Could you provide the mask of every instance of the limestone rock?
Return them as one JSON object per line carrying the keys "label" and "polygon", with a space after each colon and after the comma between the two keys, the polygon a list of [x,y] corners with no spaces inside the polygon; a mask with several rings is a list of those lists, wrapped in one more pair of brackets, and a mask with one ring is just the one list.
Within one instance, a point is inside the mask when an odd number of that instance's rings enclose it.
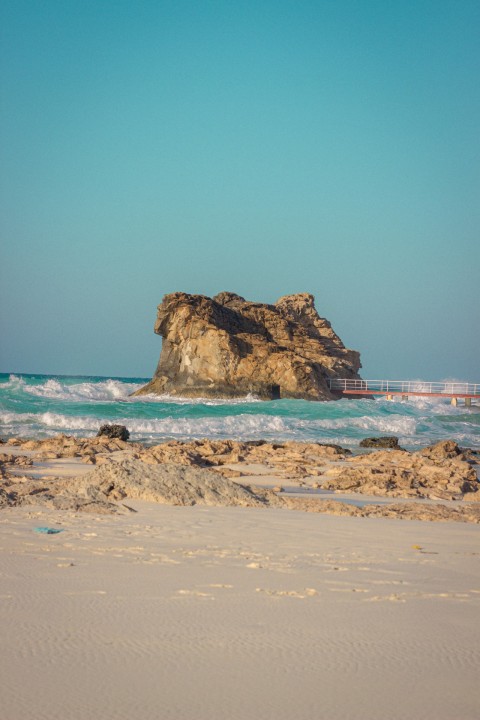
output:
{"label": "limestone rock", "polygon": [[234,464],[238,470],[246,464],[263,464],[278,476],[283,477],[288,471],[288,477],[301,479],[307,475],[315,475],[318,467],[332,460],[343,458],[351,454],[349,450],[336,445],[314,443],[288,442],[279,444],[262,441],[211,440],[205,439],[188,442],[170,441],[146,448],[137,453],[137,458],[148,464],[170,463],[218,469],[222,474],[231,476],[228,466]]}
{"label": "limestone rock", "polygon": [[303,511],[355,517],[366,517],[393,518],[399,520],[444,521],[480,524],[480,506],[475,505],[469,506],[437,504],[420,502],[400,502],[385,504],[366,504],[362,506],[358,506],[339,501],[301,498],[284,498],[286,508]]}
{"label": "limestone rock", "polygon": [[349,492],[396,497],[413,497],[448,500],[460,499],[466,494],[473,494],[480,499],[479,484],[475,470],[468,461],[457,455],[453,457],[442,455],[441,447],[433,451],[434,459],[423,450],[413,453],[400,450],[383,450],[368,454],[356,456],[346,460],[343,465],[331,467],[324,476],[323,488],[340,492]]}
{"label": "limestone rock", "polygon": [[168,463],[153,466],[137,460],[127,459],[116,461],[111,459],[81,477],[31,479],[12,476],[6,479],[0,487],[0,508],[6,506],[41,505],[57,509],[96,512],[118,512],[122,508],[115,504],[130,499],[142,500],[164,504],[187,506],[196,505],[257,507],[268,506],[278,507],[282,505],[273,491],[235,483],[208,469]]}
{"label": "limestone rock", "polygon": [[423,456],[435,461],[440,461],[457,457],[461,455],[462,451],[456,442],[452,440],[444,440],[420,450],[419,453]]}
{"label": "limestone rock", "polygon": [[237,484],[207,469],[165,463],[157,466],[149,465],[137,460],[127,460],[107,462],[81,478],[77,483],[77,493],[81,486],[91,499],[116,500],[125,498],[138,499],[166,504],[179,505],[248,506],[281,505],[272,491]]}
{"label": "limestone rock", "polygon": [[213,298],[177,292],[165,296],[158,308],[155,332],[163,337],[161,356],[153,380],[135,394],[168,394],[187,397],[242,397],[252,394],[263,399],[296,398],[315,400],[329,400],[339,398],[328,387],[329,378],[359,378],[360,357],[358,352],[347,349],[326,320],[320,317],[315,309],[313,296],[306,293],[282,297],[273,305],[250,302],[235,293],[223,292]]}
{"label": "limestone rock", "polygon": [[[139,499],[162,503],[182,505],[196,504],[271,507],[345,515],[389,517],[411,519],[480,522],[480,485],[475,474],[476,454],[463,450],[457,453],[450,441],[413,453],[400,450],[382,450],[354,457],[347,450],[335,445],[297,442],[269,443],[265,441],[201,440],[184,443],[173,441],[150,447],[105,437],[84,439],[60,435],[55,438],[40,441],[18,440],[15,444],[34,452],[36,461],[48,454],[58,457],[82,457],[89,462],[101,466],[81,477],[30,477],[17,474],[23,465],[30,465],[30,457],[10,454],[0,456],[0,507],[39,506],[58,510],[106,513],[130,512],[129,499]],[[358,506],[316,497],[297,497],[281,492],[282,483],[291,478],[309,480],[311,487],[414,499],[417,502]],[[261,482],[262,466],[268,475],[277,477],[279,484],[274,491],[253,486]],[[440,498],[444,504],[426,504],[422,498]],[[315,476],[321,476],[320,482],[311,482]]]}
{"label": "limestone rock", "polygon": [[56,458],[76,457],[95,456],[99,454],[109,453],[119,451],[127,451],[133,453],[139,450],[141,446],[137,443],[127,442],[117,437],[111,438],[105,435],[87,438],[79,438],[63,434],[59,434],[53,437],[40,440],[29,440],[15,439],[7,444],[34,452],[36,457],[46,460]]}

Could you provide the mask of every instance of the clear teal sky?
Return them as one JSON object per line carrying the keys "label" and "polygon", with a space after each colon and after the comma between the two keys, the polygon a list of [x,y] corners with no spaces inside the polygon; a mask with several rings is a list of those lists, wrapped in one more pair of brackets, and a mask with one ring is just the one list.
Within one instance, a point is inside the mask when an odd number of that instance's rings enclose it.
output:
{"label": "clear teal sky", "polygon": [[153,332],[156,307],[165,293],[177,290],[210,295],[228,289],[255,300],[270,302],[290,292],[312,291],[320,314],[327,317],[347,345],[361,351],[365,377],[442,379],[448,376],[480,382],[480,2],[460,0],[175,1],[149,0],[3,0],[0,4],[1,120],[0,371],[147,376],[156,368],[161,341]]}

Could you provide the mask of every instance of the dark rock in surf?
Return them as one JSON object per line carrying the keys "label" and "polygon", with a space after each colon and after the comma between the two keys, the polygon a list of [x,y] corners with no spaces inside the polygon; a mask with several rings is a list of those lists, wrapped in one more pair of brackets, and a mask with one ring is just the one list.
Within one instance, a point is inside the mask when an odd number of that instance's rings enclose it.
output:
{"label": "dark rock in surf", "polygon": [[401,449],[398,442],[398,437],[394,436],[383,436],[381,437],[370,437],[364,439],[359,443],[360,447],[373,448],[380,448]]}
{"label": "dark rock in surf", "polygon": [[96,437],[105,436],[111,439],[119,439],[123,441],[128,441],[130,434],[126,426],[117,424],[103,424],[100,428]]}

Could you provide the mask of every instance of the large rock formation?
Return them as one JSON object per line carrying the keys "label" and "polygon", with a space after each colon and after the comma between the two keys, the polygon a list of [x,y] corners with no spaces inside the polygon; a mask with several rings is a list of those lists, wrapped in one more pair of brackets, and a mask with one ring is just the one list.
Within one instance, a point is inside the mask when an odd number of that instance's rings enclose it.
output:
{"label": "large rock formation", "polygon": [[313,296],[305,293],[282,297],[273,305],[250,302],[233,293],[223,292],[211,299],[205,296],[177,292],[165,296],[159,307],[154,331],[164,338],[161,355],[153,380],[135,394],[167,394],[187,397],[234,398],[252,394],[263,399],[296,398],[315,400],[330,400],[339,398],[329,390],[328,382],[329,378],[359,378],[360,357],[358,352],[347,349],[326,320],[320,317],[315,309]]}

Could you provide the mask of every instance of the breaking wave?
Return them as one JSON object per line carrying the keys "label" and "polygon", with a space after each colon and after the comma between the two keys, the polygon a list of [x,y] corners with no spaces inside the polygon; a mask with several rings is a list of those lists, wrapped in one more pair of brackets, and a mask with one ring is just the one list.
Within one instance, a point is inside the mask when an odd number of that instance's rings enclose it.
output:
{"label": "breaking wave", "polygon": [[248,395],[244,398],[232,399],[213,399],[203,398],[193,399],[163,395],[148,395],[132,397],[133,393],[142,387],[146,381],[127,382],[117,379],[107,379],[94,382],[66,382],[56,378],[50,378],[38,384],[28,384],[23,377],[16,375],[10,375],[8,380],[2,387],[16,390],[40,398],[78,402],[142,402],[169,403],[183,405],[195,405],[199,404],[212,405],[219,405],[242,404],[261,401],[253,395]]}

